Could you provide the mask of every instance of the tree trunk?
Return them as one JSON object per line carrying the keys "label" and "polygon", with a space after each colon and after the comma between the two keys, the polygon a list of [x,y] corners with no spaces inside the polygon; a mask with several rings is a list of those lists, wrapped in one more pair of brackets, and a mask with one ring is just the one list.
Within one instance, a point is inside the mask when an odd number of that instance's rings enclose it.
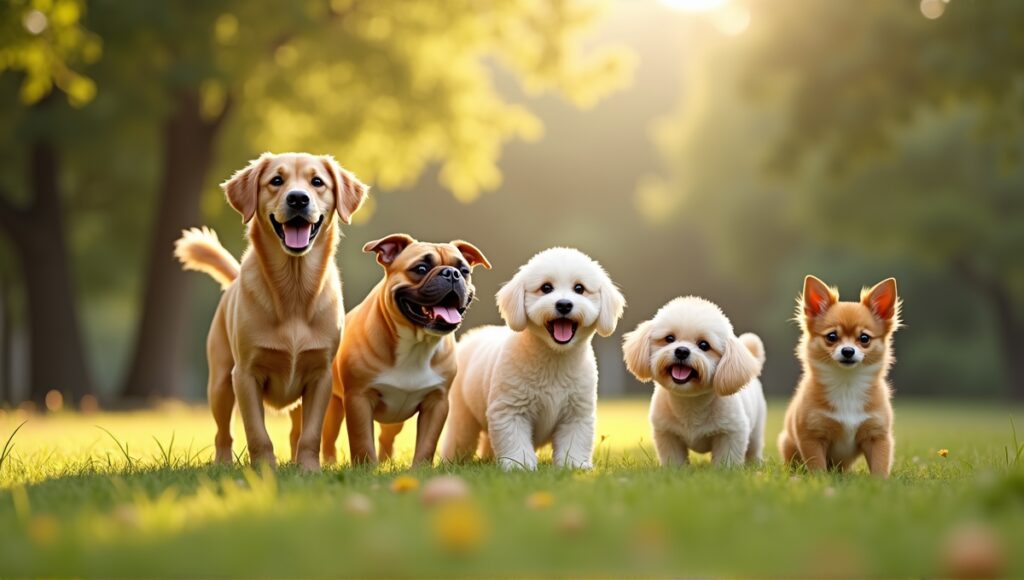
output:
{"label": "tree trunk", "polygon": [[998,332],[998,339],[1001,346],[1005,374],[1010,386],[1010,394],[1015,400],[1024,401],[1024,325],[1014,306],[1012,296],[1003,286],[993,286],[989,292],[995,308],[995,315]]}
{"label": "tree trunk", "polygon": [[0,207],[0,221],[13,242],[23,276],[28,310],[27,322],[29,333],[30,365],[30,399],[41,406],[44,402],[46,393],[54,389],[62,392],[67,404],[76,404],[84,394],[92,393],[92,385],[78,323],[71,270],[57,180],[59,165],[58,153],[47,142],[36,142],[31,146],[29,163],[30,183],[34,200],[29,210],[20,210],[6,203]]}
{"label": "tree trunk", "polygon": [[11,305],[13,288],[8,275],[2,275],[0,279],[0,407],[5,404],[14,406],[13,375],[11,368],[12,355],[11,355],[13,331],[13,323],[11,316],[13,309]]}
{"label": "tree trunk", "polygon": [[191,276],[182,271],[172,254],[174,242],[185,228],[198,225],[200,200],[212,157],[214,141],[227,110],[211,122],[201,117],[199,97],[194,90],[177,94],[175,110],[164,125],[163,171],[153,235],[149,252],[148,268],[143,299],[141,321],[136,342],[136,347],[122,391],[124,397],[134,400],[180,396],[182,383],[182,356],[189,316]]}

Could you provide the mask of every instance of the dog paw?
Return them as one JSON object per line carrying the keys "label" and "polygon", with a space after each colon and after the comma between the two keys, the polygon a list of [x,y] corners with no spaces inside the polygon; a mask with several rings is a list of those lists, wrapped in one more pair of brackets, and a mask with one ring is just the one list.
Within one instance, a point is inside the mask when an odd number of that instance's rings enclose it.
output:
{"label": "dog paw", "polygon": [[537,462],[535,458],[531,461],[530,460],[522,461],[518,461],[510,458],[502,457],[498,461],[500,467],[505,471],[515,471],[519,470],[536,471],[537,467]]}

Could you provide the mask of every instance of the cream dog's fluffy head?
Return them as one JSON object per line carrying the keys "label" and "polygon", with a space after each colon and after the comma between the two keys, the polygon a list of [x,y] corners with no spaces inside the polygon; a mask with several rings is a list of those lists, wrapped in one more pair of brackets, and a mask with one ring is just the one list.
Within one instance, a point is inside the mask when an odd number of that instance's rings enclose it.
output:
{"label": "cream dog's fluffy head", "polygon": [[507,325],[515,331],[528,330],[544,338],[548,345],[557,349],[568,348],[588,337],[595,331],[603,337],[613,333],[625,306],[625,300],[602,267],[595,261],[578,250],[567,248],[552,248],[539,253],[519,269],[515,276],[499,290],[496,296],[499,310]]}
{"label": "cream dog's fluffy head", "polygon": [[758,338],[751,334],[736,337],[731,323],[718,306],[704,299],[691,296],[672,300],[661,308],[652,319],[642,323],[633,331],[625,335],[623,349],[627,368],[640,380],[645,382],[653,380],[671,392],[684,395],[700,395],[713,390],[718,396],[727,396],[735,393],[760,373],[763,361],[763,346]]}

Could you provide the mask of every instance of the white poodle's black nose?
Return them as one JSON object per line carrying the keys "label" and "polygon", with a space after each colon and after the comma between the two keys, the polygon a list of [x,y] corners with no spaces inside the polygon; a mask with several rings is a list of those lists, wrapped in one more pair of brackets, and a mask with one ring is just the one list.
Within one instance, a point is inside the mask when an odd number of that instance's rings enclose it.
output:
{"label": "white poodle's black nose", "polygon": [[679,347],[675,349],[675,355],[677,359],[682,360],[686,360],[690,354],[690,350],[686,347]]}
{"label": "white poodle's black nose", "polygon": [[843,357],[847,359],[851,359],[855,356],[856,352],[854,348],[850,347],[843,347],[840,351]]}
{"label": "white poodle's black nose", "polygon": [[287,194],[286,199],[286,203],[290,208],[297,209],[302,209],[308,206],[310,199],[307,193],[300,191],[292,191]]}
{"label": "white poodle's black nose", "polygon": [[557,301],[555,305],[556,310],[562,315],[566,315],[570,313],[573,309],[573,305],[572,301],[566,299],[562,299]]}

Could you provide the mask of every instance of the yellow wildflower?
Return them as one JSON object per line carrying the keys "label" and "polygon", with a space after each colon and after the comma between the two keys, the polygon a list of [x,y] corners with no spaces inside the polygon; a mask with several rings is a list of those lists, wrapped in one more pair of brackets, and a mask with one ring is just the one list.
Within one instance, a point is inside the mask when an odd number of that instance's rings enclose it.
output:
{"label": "yellow wildflower", "polygon": [[949,450],[944,448],[938,451],[938,455],[944,458],[948,456],[949,452]]}
{"label": "yellow wildflower", "polygon": [[405,493],[415,491],[419,488],[419,481],[413,477],[405,475],[396,478],[391,482],[390,487],[391,491],[397,493]]}
{"label": "yellow wildflower", "polygon": [[483,514],[476,505],[467,501],[458,501],[440,505],[435,513],[432,521],[435,537],[442,548],[448,551],[463,553],[476,550],[485,542],[487,534],[487,523]]}
{"label": "yellow wildflower", "polygon": [[554,504],[554,496],[550,492],[544,491],[538,491],[529,495],[526,499],[526,505],[531,509],[546,509]]}

